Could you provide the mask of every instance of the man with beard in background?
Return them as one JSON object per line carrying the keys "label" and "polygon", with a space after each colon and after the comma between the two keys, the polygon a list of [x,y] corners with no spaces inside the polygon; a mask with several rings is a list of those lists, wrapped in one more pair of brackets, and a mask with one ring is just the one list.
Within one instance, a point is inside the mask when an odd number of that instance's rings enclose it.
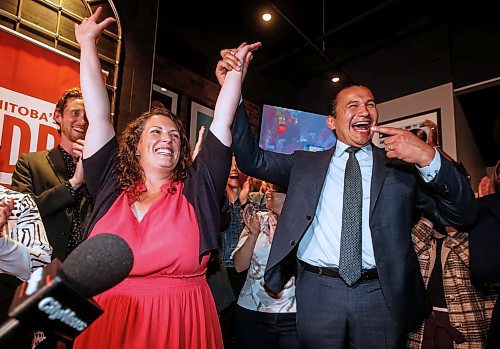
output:
{"label": "man with beard in background", "polygon": [[83,240],[81,234],[89,217],[93,206],[93,202],[88,193],[85,183],[81,156],[83,152],[84,140],[88,125],[81,90],[77,88],[66,90],[55,106],[54,119],[60,128],[60,144],[50,150],[21,154],[12,177],[12,189],[33,196],[38,207],[53,251],[52,259],[57,258],[63,262],[69,253]]}

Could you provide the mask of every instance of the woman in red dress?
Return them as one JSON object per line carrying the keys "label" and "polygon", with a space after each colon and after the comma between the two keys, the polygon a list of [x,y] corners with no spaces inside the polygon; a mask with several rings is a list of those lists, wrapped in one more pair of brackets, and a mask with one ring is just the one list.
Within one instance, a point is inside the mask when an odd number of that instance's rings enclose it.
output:
{"label": "woman in red dress", "polygon": [[240,96],[242,80],[252,52],[260,43],[242,46],[238,52],[239,58],[247,63],[240,70],[228,73],[215,109],[215,115],[201,152],[192,164],[188,141],[179,119],[166,109],[152,109],[130,123],[118,143],[109,116],[110,112],[108,97],[103,81],[95,43],[102,31],[115,20],[108,18],[98,23],[102,10],[98,9],[93,15],[76,28],[76,36],[81,48],[81,61],[80,66],[81,82],[89,125],[84,153],[84,164],[87,185],[96,203],[87,234],[113,233],[125,239],[134,252],[134,265],[130,274],[123,282],[94,298],[104,310],[104,314],[75,340],[75,348],[222,348],[222,340],[215,305],[205,277],[210,251],[217,248],[217,237],[220,224],[219,203],[224,191],[231,162],[231,136],[230,127]]}

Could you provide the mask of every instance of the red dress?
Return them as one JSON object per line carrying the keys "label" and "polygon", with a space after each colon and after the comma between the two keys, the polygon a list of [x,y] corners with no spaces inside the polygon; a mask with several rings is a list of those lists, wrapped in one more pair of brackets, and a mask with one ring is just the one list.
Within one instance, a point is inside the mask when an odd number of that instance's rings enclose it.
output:
{"label": "red dress", "polygon": [[173,194],[167,194],[168,183],[162,187],[163,196],[152,204],[140,223],[135,217],[130,207],[132,203],[123,192],[107,213],[95,225],[91,236],[101,233],[113,233],[123,238],[130,246],[134,254],[134,265],[129,277],[113,288],[93,298],[105,310],[104,314],[76,339],[74,348],[200,348],[223,348],[218,318],[212,295],[206,281],[205,273],[209,255],[204,255],[199,264],[199,228],[194,209],[182,193],[184,184],[178,183]]}

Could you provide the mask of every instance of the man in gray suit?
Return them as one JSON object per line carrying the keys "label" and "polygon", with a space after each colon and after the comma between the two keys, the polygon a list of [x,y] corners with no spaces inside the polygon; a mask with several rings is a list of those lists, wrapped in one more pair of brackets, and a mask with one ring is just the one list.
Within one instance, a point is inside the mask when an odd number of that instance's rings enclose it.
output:
{"label": "man in gray suit", "polygon": [[[461,227],[473,223],[477,210],[473,194],[466,179],[451,162],[443,157],[433,148],[408,131],[385,127],[377,127],[378,113],[372,91],[360,85],[343,88],[333,99],[326,124],[337,135],[337,145],[330,150],[314,153],[300,151],[287,155],[263,151],[252,136],[243,104],[238,108],[233,126],[233,147],[239,167],[244,173],[288,188],[288,193],[277,228],[265,274],[265,281],[270,292],[278,293],[293,274],[297,274],[296,288],[297,310],[297,327],[301,344],[305,348],[401,348],[405,346],[408,331],[424,319],[430,308],[425,300],[425,289],[411,238],[413,211],[421,211],[440,224]],[[217,66],[216,74],[220,82],[228,69],[240,69],[233,50],[221,50],[222,59]],[[386,133],[385,149],[380,149],[370,143],[374,132]]]}
{"label": "man in gray suit", "polygon": [[81,241],[81,233],[90,215],[93,204],[85,185],[82,162],[82,155],[85,135],[87,130],[88,124],[81,92],[77,87],[66,91],[56,104],[54,115],[54,120],[59,124],[61,137],[59,145],[52,149],[38,152],[21,154],[12,177],[12,189],[33,196],[38,207],[50,242],[53,249],[53,258],[57,258],[63,261],[66,257]]}

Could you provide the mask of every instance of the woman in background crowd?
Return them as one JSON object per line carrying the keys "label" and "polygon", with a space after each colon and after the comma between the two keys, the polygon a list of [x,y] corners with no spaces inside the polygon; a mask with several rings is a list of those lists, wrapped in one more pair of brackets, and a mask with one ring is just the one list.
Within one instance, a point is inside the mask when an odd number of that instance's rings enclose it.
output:
{"label": "woman in background crowd", "polygon": [[298,348],[298,340],[296,328],[295,277],[291,278],[279,295],[269,294],[264,287],[264,273],[276,228],[286,195],[280,187],[273,185],[269,185],[266,195],[266,211],[257,211],[251,204],[246,207],[243,215],[246,226],[241,235],[238,245],[233,254],[235,269],[240,272],[248,269],[247,278],[239,297],[235,314],[235,325],[236,347],[241,348],[267,348],[279,349]]}

